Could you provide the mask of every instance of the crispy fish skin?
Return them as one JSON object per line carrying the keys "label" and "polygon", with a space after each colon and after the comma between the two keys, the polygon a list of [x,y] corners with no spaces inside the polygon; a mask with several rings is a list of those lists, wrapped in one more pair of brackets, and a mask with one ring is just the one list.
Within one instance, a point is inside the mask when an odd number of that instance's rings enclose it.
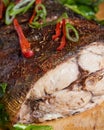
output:
{"label": "crispy fish skin", "polygon": [[[49,72],[54,70],[65,63],[66,62],[73,57],[75,58],[73,64],[75,64],[76,72],[77,70],[77,76],[74,72],[75,76],[73,80],[70,80],[70,84],[68,80],[69,85],[80,78],[82,74],[83,75],[86,75],[85,76],[89,74],[88,70],[84,70],[84,66],[83,68],[84,63],[81,64],[80,69],[77,63],[76,65],[76,56],[80,56],[79,52],[81,53],[84,47],[89,45],[94,42],[102,43],[100,45],[104,47],[104,28],[92,21],[88,21],[74,14],[74,13],[70,11],[68,12],[70,23],[75,26],[79,33],[80,38],[78,42],[76,43],[71,42],[67,41],[67,45],[65,47],[62,51],[56,51],[56,49],[59,45],[61,40],[55,41],[52,40],[52,35],[54,34],[55,26],[53,25],[49,26],[39,29],[33,29],[29,27],[27,21],[28,17],[25,16],[25,20],[20,19],[20,22],[24,32],[26,36],[29,40],[31,42],[32,48],[35,52],[35,56],[33,58],[29,59],[25,59],[21,54],[18,37],[14,29],[13,25],[7,26],[2,23],[0,23],[0,44],[2,41],[3,45],[0,49],[0,83],[5,82],[8,84],[7,91],[4,97],[1,102],[5,104],[7,111],[8,112],[10,116],[10,120],[14,123],[18,122],[20,119],[19,114],[22,107],[21,106],[26,102],[28,98],[33,98],[34,94],[32,95],[33,97],[28,97],[28,96],[31,92],[31,90],[41,77],[44,77]],[[49,1],[45,3],[49,12],[48,14],[55,16],[60,16],[65,9],[59,5],[56,10],[54,7],[58,5],[58,4],[51,1],[50,3]],[[47,86],[48,90],[43,93],[47,95],[49,91],[50,92],[50,86]],[[96,71],[103,68],[104,68],[103,63],[102,66],[96,70],[93,70]],[[58,91],[57,88],[55,90],[51,92],[51,94]],[[28,123],[34,121],[34,118],[33,120],[25,122],[26,123]],[[41,96],[36,98],[36,100],[42,98]],[[41,86],[38,91],[41,92]],[[49,5],[51,6],[51,10],[50,11]],[[98,63],[101,63],[99,62],[103,59],[100,59]],[[31,16],[28,13],[27,16]],[[53,16],[47,16],[51,18]],[[93,71],[90,71],[90,73],[93,72]],[[81,58],[79,58],[80,62]],[[65,86],[63,87],[67,87],[69,86]],[[62,87],[60,90],[63,89]],[[103,54],[102,57],[104,56]],[[81,71],[79,70],[82,69]]]}

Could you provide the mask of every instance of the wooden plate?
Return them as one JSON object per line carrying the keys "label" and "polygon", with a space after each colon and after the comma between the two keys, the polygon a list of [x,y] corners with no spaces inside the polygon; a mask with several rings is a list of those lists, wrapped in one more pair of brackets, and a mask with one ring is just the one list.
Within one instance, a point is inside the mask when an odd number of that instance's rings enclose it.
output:
{"label": "wooden plate", "polygon": [[75,115],[67,118],[55,120],[54,121],[50,121],[43,124],[48,125],[49,125],[53,126],[54,130],[104,130],[104,103],[103,103],[100,105],[96,106],[96,107],[86,111],[80,114]]}
{"label": "wooden plate", "polygon": [[99,11],[96,16],[97,16],[98,19],[103,20],[104,20],[104,1],[99,7]]}

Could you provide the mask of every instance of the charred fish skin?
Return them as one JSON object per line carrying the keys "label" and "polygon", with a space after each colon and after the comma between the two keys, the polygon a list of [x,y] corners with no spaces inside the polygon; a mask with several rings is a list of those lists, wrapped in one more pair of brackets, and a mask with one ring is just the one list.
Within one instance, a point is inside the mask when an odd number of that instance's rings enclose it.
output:
{"label": "charred fish skin", "polygon": [[[27,22],[30,14],[27,13],[24,20],[18,17],[20,20],[21,25],[26,36],[32,44],[32,47],[35,52],[35,57],[28,60],[23,57],[20,50],[18,37],[14,29],[13,25],[7,26],[3,24],[0,24],[0,38],[4,44],[0,52],[0,82],[5,82],[8,84],[7,91],[2,101],[5,105],[8,112],[10,116],[10,118],[13,123],[19,122],[32,123],[36,119],[40,121],[49,120],[44,117],[44,120],[42,116],[43,114],[45,117],[44,110],[40,118],[37,113],[38,118],[36,118],[36,113],[33,112],[35,108],[31,109],[27,109],[28,107],[28,100],[32,100],[37,101],[46,97],[44,96],[51,95],[57,93],[70,85],[80,78],[82,75],[85,77],[99,70],[104,68],[104,57],[103,53],[104,43],[104,28],[94,22],[91,22],[84,19],[70,11],[67,11],[69,16],[70,23],[74,25],[78,31],[80,38],[77,43],[69,42],[61,52],[55,50],[60,45],[60,40],[54,42],[52,39],[52,36],[55,32],[55,25],[48,26],[40,29],[32,29],[29,27]],[[49,0],[45,2],[50,15],[48,16],[50,19],[57,15],[57,17],[61,15],[66,10],[60,5]],[[89,65],[89,61],[82,62],[85,57],[89,58],[89,55],[92,55],[92,60],[94,57],[94,66],[92,69]],[[64,84],[62,85],[58,84],[58,80],[63,81],[61,78],[65,77],[66,73],[69,75],[73,74],[69,80],[65,78],[66,82],[60,82]],[[40,84],[44,81],[44,77],[46,79],[50,76],[49,82],[43,86]],[[50,113],[55,115],[49,119],[60,117],[60,113]],[[51,73],[53,76],[57,76],[57,80],[55,83],[55,78],[51,79]],[[94,49],[94,53],[85,48]],[[68,67],[68,74],[66,70],[63,69]],[[33,113],[33,118],[31,118],[31,113]],[[54,6],[58,5],[56,10]],[[87,86],[86,91],[90,89]],[[99,53],[99,48],[100,49],[102,53]],[[60,71],[60,68],[63,68],[62,71]],[[55,73],[58,72],[59,76]],[[48,8],[50,4],[51,8]],[[98,45],[98,50],[96,51]],[[71,73],[69,72],[71,68]],[[38,88],[38,83],[40,85]],[[52,85],[50,88],[50,83]],[[26,117],[24,115],[27,113]],[[103,84],[103,79],[102,82]],[[91,93],[90,96],[91,98]]]}

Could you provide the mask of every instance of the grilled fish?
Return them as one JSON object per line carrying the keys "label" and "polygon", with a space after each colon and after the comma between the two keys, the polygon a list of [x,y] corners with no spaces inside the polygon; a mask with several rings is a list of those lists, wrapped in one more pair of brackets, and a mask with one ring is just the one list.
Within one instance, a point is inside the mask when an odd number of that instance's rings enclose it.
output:
{"label": "grilled fish", "polygon": [[13,25],[6,26],[1,20],[0,23],[0,83],[6,82],[8,85],[6,92],[3,98],[0,102],[4,103],[7,111],[10,117],[11,123],[24,123],[43,122],[49,120],[71,116],[74,114],[82,112],[92,108],[101,103],[104,102],[104,27],[99,25],[93,21],[88,21],[82,17],[74,13],[70,10],[65,8],[59,3],[49,0],[43,2],[44,3],[48,12],[48,20],[54,20],[62,15],[63,11],[68,13],[70,23],[78,30],[79,36],[79,41],[75,43],[67,40],[67,44],[62,51],[57,51],[57,47],[60,45],[60,40],[53,41],[52,36],[55,32],[55,25],[49,25],[39,29],[34,29],[28,26],[28,20],[31,14],[31,11],[23,15],[23,17],[19,16],[17,17],[21,25],[26,36],[30,42],[33,50],[35,52],[35,56],[29,59],[24,58],[21,54],[18,37]]}

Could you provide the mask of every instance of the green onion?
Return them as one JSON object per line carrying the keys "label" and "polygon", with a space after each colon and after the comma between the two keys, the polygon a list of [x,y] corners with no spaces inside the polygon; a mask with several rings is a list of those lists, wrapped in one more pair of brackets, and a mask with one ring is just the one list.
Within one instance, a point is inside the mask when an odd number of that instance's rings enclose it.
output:
{"label": "green onion", "polygon": [[8,25],[11,24],[16,15],[18,14],[27,12],[28,9],[33,5],[34,1],[35,0],[21,0],[20,2],[15,5],[14,3],[10,3],[7,8],[6,11],[5,19],[5,23]]}
{"label": "green onion", "polygon": [[9,0],[3,0],[3,2],[5,5],[6,7],[9,3]]}
{"label": "green onion", "polygon": [[21,0],[20,2],[15,5],[10,13],[11,16],[16,15],[18,14],[27,12],[31,6],[32,6],[35,1],[36,0]]}
{"label": "green onion", "polygon": [[6,10],[5,19],[5,24],[7,24],[8,25],[12,23],[12,22],[15,17],[15,15],[11,16],[10,17],[10,13],[14,6],[14,3],[10,3]]}
{"label": "green onion", "polygon": [[38,22],[32,22],[29,26],[33,28],[39,28],[43,27],[43,24],[41,24]]}
{"label": "green onion", "polygon": [[[69,23],[66,23],[66,36],[68,40],[75,42],[77,42],[79,39],[78,31],[74,28],[74,26]],[[73,37],[71,36],[69,30],[70,32],[70,30],[74,32],[75,36],[76,37]]]}
{"label": "green onion", "polygon": [[54,129],[50,126],[46,126],[36,125],[28,125],[20,124],[16,124],[13,126],[15,129],[16,130],[52,130]]}
{"label": "green onion", "polygon": [[53,20],[53,21],[46,22],[42,24],[41,24],[38,22],[34,22],[31,24],[28,25],[32,28],[40,28],[51,25],[55,25],[57,22],[57,20]]}
{"label": "green onion", "polygon": [[[30,27],[35,28],[39,28],[51,25],[54,25],[59,22],[63,20],[61,19],[65,19],[69,17],[68,16],[67,13],[63,13],[58,19],[52,21],[46,22],[45,22],[42,24],[38,22],[31,22],[33,23],[29,25]],[[38,20],[38,17],[35,17],[35,20]]]}
{"label": "green onion", "polygon": [[[40,28],[44,26],[45,24],[46,26],[45,22],[46,24],[46,18],[47,12],[45,6],[42,4],[37,4],[35,8],[36,15],[33,21],[30,25],[31,27],[36,28]],[[40,21],[40,22],[39,23],[39,21]]]}
{"label": "green onion", "polygon": [[61,19],[65,19],[69,17],[68,16],[67,13],[64,13],[57,19],[57,23],[61,21],[63,20]]}
{"label": "green onion", "polygon": [[[47,13],[45,6],[42,4],[37,4],[35,10],[37,14],[38,17],[42,18],[43,22],[45,22]],[[35,22],[35,19],[34,20]]]}

